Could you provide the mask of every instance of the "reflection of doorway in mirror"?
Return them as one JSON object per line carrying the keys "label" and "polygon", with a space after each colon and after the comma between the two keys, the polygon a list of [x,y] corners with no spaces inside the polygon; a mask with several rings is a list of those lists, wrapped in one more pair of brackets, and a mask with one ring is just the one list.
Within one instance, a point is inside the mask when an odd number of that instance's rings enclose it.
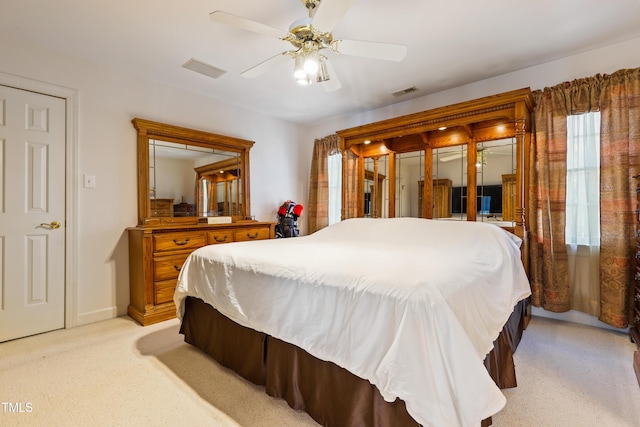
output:
{"label": "reflection of doorway in mirror", "polygon": [[424,162],[425,150],[410,152],[396,154],[396,217],[422,217],[422,208],[423,186],[420,184],[424,182]]}
{"label": "reflection of doorway in mirror", "polygon": [[365,167],[364,204],[364,217],[383,218],[388,217],[388,207],[389,193],[387,176],[388,172],[388,167],[387,156],[383,156],[372,158],[366,158],[364,163]]}

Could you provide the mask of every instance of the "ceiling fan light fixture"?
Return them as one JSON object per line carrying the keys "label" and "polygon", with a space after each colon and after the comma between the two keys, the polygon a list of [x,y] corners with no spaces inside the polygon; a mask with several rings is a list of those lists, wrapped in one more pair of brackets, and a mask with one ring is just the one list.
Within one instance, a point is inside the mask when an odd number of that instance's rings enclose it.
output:
{"label": "ceiling fan light fixture", "polygon": [[320,83],[327,81],[331,78],[328,71],[327,66],[325,61],[321,59],[320,61],[319,68],[317,75],[317,82]]}
{"label": "ceiling fan light fixture", "polygon": [[319,65],[320,58],[319,57],[318,46],[311,42],[307,42],[305,45],[304,66],[303,67],[305,72],[309,75],[314,75],[318,73]]}
{"label": "ceiling fan light fixture", "polygon": [[332,92],[341,88],[342,86],[330,61],[319,52],[329,48],[336,54],[350,55],[382,60],[401,61],[406,55],[406,46],[385,43],[349,40],[334,40],[332,31],[356,0],[300,0],[308,11],[308,16],[294,21],[286,32],[268,25],[219,10],[210,13],[210,18],[214,21],[248,31],[277,38],[291,44],[294,48],[272,57],[241,73],[242,77],[253,78],[260,76],[270,68],[291,58],[295,59],[294,78],[300,84],[308,85],[315,81],[323,83],[322,88],[327,92]]}
{"label": "ceiling fan light fixture", "polygon": [[304,58],[302,54],[299,54],[295,56],[295,60],[294,71],[293,75],[297,82],[303,79],[307,79],[307,74],[305,70],[304,69]]}

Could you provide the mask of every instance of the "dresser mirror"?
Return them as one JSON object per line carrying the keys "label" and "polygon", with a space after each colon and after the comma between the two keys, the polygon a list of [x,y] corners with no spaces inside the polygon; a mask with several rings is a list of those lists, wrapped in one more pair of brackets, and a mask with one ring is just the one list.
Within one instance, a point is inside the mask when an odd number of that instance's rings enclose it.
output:
{"label": "dresser mirror", "polygon": [[250,213],[249,200],[249,151],[254,142],[231,137],[136,118],[132,121],[138,133],[138,196],[139,224],[188,223],[196,223],[207,217],[216,216],[229,216],[235,219],[248,217]]}

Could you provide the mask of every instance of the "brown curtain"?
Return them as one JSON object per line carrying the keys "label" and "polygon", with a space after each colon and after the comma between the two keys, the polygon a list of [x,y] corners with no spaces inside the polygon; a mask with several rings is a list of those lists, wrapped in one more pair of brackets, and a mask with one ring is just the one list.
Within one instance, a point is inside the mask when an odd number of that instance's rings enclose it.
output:
{"label": "brown curtain", "polygon": [[308,233],[310,234],[327,226],[329,219],[328,208],[329,192],[328,159],[329,156],[340,152],[339,142],[337,134],[333,134],[320,139],[315,139],[311,167],[308,214]]}
{"label": "brown curtain", "polygon": [[601,183],[600,187],[601,233],[600,277],[601,287],[601,312],[599,320],[619,328],[626,327],[632,320],[632,293],[634,289],[634,264],[636,217],[634,213],[637,208],[636,193],[636,183],[632,177],[640,173],[640,68],[630,70],[622,70],[613,74],[607,78],[600,95],[601,125]]}
{"label": "brown curtain", "polygon": [[631,293],[633,288],[632,261],[631,255],[635,246],[634,212],[636,208],[635,189],[631,177],[638,173],[640,136],[640,69],[618,71],[611,75],[597,75],[591,78],[579,79],[534,92],[536,103],[534,115],[535,139],[531,162],[529,195],[531,228],[531,265],[532,303],[547,310],[561,312],[571,309],[567,269],[567,255],[564,236],[566,167],[566,116],[601,110],[601,166],[600,202],[601,220],[600,273],[600,320],[613,326],[622,328],[627,326],[631,316]]}

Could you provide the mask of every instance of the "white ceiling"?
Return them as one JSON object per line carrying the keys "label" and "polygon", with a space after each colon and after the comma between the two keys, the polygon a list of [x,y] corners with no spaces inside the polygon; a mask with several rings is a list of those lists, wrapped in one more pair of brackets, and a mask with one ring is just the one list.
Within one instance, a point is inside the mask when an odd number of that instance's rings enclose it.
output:
{"label": "white ceiling", "polygon": [[[307,12],[300,0],[89,0],[3,0],[0,9],[0,33],[53,50],[163,82],[170,85],[294,122],[313,123],[332,117],[376,108],[480,80],[640,36],[640,0],[393,0],[356,0],[333,31],[334,38],[405,44],[409,53],[401,63],[327,53],[342,84],[340,91],[327,93],[317,84],[305,87],[297,85],[292,78],[293,62],[279,66],[255,79],[242,78],[239,73],[290,47],[289,43],[214,22],[209,19],[209,12],[221,10],[286,30],[293,21],[306,16]],[[191,57],[228,71],[216,80],[181,67]],[[419,90],[403,97],[393,97],[391,93],[413,86]]]}

